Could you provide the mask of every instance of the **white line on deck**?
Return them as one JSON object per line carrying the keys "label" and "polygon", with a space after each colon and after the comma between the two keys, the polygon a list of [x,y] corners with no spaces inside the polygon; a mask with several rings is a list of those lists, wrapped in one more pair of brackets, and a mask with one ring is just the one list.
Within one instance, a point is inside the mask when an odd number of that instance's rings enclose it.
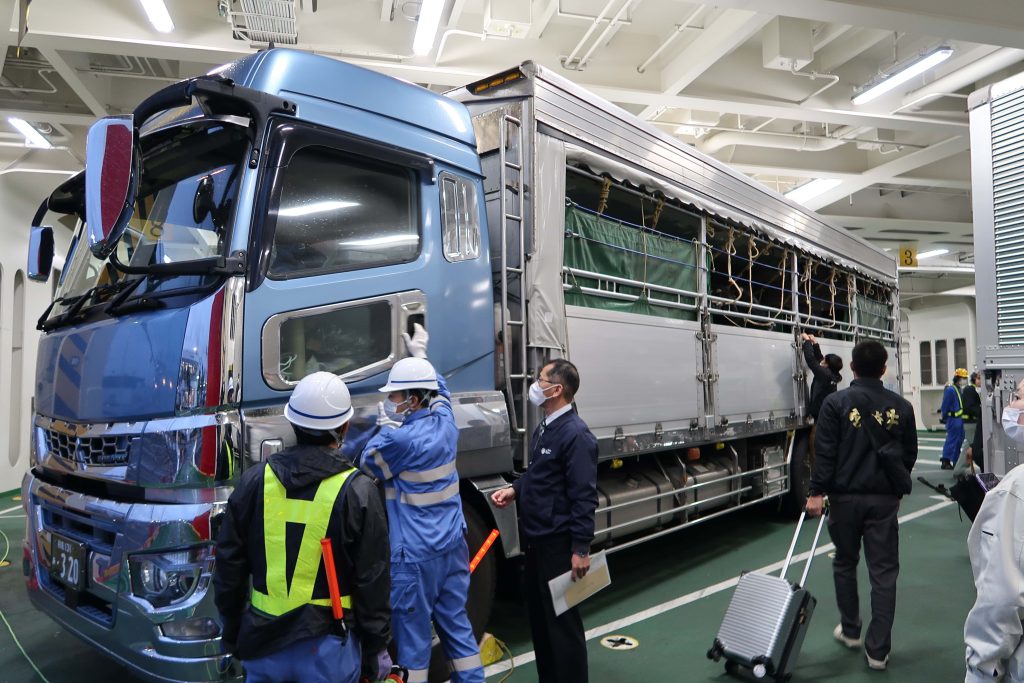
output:
{"label": "white line on deck", "polygon": [[[734,577],[679,597],[675,599],[644,610],[586,631],[586,639],[591,640],[607,634],[616,632],[634,624],[654,617],[733,587],[738,583],[739,577]],[[899,523],[903,524],[953,504],[947,500],[906,515],[899,518]],[[489,677],[501,673],[507,672],[511,669],[507,662],[498,662],[485,668],[485,676]],[[535,660],[535,652],[529,651],[513,658],[512,667],[518,667],[527,664]],[[754,571],[766,573],[780,570],[783,564],[782,560]],[[834,545],[830,543],[815,549],[815,556],[834,550]],[[792,565],[805,560],[810,553],[804,552],[793,556]]]}
{"label": "white line on deck", "polygon": [[22,509],[22,505],[18,505],[13,507],[0,511],[0,515],[3,515],[13,511]]}

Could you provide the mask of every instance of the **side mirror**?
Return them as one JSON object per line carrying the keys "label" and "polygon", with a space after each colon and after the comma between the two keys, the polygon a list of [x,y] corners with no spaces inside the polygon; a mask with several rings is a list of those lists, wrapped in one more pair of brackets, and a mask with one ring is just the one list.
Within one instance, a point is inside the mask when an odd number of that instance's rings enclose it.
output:
{"label": "side mirror", "polygon": [[139,159],[136,153],[134,118],[130,115],[103,118],[90,127],[87,138],[85,182],[87,231],[89,247],[97,258],[105,259],[116,246],[133,214],[135,194],[139,177]]}
{"label": "side mirror", "polygon": [[29,279],[42,282],[47,281],[51,273],[54,254],[54,235],[52,226],[33,226],[30,233],[29,258],[27,273]]}

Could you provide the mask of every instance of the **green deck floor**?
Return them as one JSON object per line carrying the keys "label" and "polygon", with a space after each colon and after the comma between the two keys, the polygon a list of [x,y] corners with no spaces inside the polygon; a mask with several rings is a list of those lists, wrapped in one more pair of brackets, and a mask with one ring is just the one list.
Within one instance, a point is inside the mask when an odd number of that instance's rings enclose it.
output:
{"label": "green deck floor", "polygon": [[[705,658],[731,594],[731,586],[720,587],[744,570],[762,568],[782,560],[792,529],[791,523],[769,509],[752,507],[610,556],[613,585],[590,600],[583,608],[585,625],[592,633],[629,635],[639,640],[639,647],[631,651],[611,651],[599,645],[599,636],[589,640],[590,680],[595,683],[625,683],[635,681],[728,681],[721,666]],[[975,597],[966,545],[968,522],[960,520],[953,504],[943,505],[928,488],[916,483],[914,493],[903,501],[901,517],[926,511],[901,525],[901,569],[893,652],[887,673],[869,672],[860,653],[844,649],[832,640],[831,630],[838,621],[828,555],[817,556],[807,583],[819,602],[792,680],[852,682],[874,680],[945,682],[963,679],[962,623]],[[26,650],[50,681],[136,680],[127,671],[94,652],[30,606],[25,595],[20,566],[24,519],[17,510],[0,515],[0,529],[11,539],[10,566],[0,570],[0,607]],[[519,661],[510,681],[525,683],[536,680],[525,613],[513,599],[497,602],[490,630],[506,642]],[[16,647],[9,632],[0,623],[0,682],[39,680]],[[948,473],[937,469],[942,434],[922,435],[921,461],[917,473],[934,482],[951,482]],[[508,667],[505,663],[491,667],[489,681],[500,681]],[[861,571],[861,605],[868,608],[867,572]],[[0,497],[0,512],[17,504],[10,495]],[[811,529],[806,528],[801,551],[810,545]]]}

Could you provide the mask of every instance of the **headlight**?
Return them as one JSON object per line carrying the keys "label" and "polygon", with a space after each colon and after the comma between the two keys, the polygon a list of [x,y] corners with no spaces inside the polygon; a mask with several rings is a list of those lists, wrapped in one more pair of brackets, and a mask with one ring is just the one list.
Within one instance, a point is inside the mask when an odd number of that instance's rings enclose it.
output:
{"label": "headlight", "polygon": [[132,591],[133,595],[148,602],[155,608],[167,607],[181,602],[189,597],[198,589],[205,590],[211,575],[213,559],[211,547],[207,545],[183,550],[132,555],[129,559]]}

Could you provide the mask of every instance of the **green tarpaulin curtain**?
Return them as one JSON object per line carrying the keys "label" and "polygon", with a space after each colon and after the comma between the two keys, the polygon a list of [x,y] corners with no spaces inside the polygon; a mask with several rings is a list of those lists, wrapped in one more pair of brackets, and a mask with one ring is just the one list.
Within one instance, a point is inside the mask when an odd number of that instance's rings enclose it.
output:
{"label": "green tarpaulin curtain", "polygon": [[[882,330],[891,331],[890,312],[889,308],[886,304],[872,300],[862,295],[857,295],[856,300],[858,322],[860,326],[872,328],[876,330]],[[880,333],[869,330],[866,335],[873,337],[878,337]]]}
{"label": "green tarpaulin curtain", "polygon": [[[677,239],[604,218],[569,205],[565,212],[564,265],[571,268],[692,292],[697,290],[696,246],[692,241]],[[662,305],[652,299],[675,300],[675,296],[664,292],[645,290],[641,287],[620,285],[616,291],[639,298],[634,301],[625,301],[584,292],[581,287],[597,288],[596,279],[570,274],[567,280],[572,287],[565,295],[566,304],[685,320],[696,320],[695,312]],[[693,298],[684,298],[683,303],[693,303]]]}

